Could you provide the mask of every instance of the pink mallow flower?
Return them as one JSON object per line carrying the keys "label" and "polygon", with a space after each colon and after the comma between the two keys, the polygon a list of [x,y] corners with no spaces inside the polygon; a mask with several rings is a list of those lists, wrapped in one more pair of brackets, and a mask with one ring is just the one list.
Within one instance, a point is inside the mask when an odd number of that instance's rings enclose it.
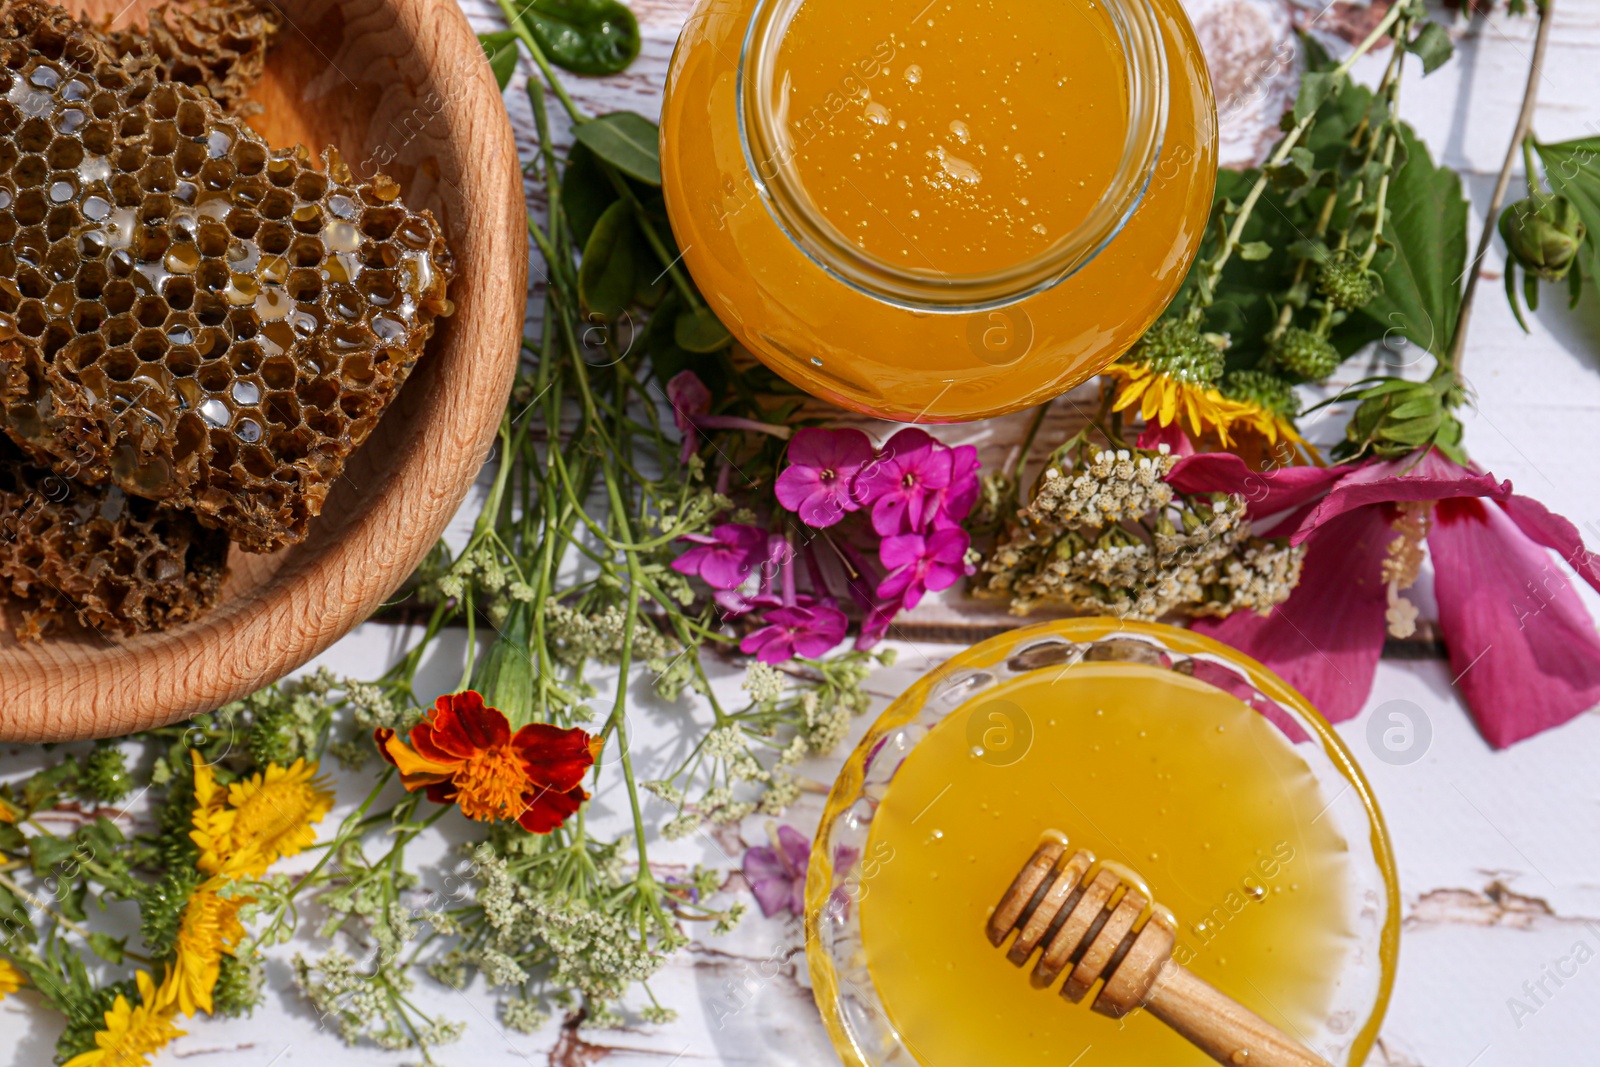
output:
{"label": "pink mallow flower", "polygon": [[949,588],[966,574],[965,556],[971,539],[959,526],[936,531],[930,535],[908,534],[885,537],[880,548],[880,559],[888,571],[875,590],[880,599],[896,601],[906,609],[914,608],[927,592]]}
{"label": "pink mallow flower", "polygon": [[766,624],[741,640],[740,649],[743,653],[755,655],[758,660],[771,664],[783,662],[797,655],[809,658],[818,658],[837,646],[846,634],[848,623],[846,615],[836,607],[824,604],[809,606],[783,606],[767,611],[761,620]]}
{"label": "pink mallow flower", "polygon": [[[1198,620],[1194,626],[1267,664],[1303,692],[1333,722],[1359,713],[1369,694],[1390,621],[1395,620],[1396,573],[1405,567],[1406,536],[1395,520],[1409,517],[1413,530],[1425,529],[1442,632],[1456,680],[1480,732],[1494,747],[1505,747],[1573,718],[1600,703],[1600,636],[1567,579],[1546,550],[1553,550],[1591,586],[1600,591],[1600,560],[1586,550],[1573,524],[1486,474],[1462,467],[1434,451],[1397,460],[1375,460],[1330,468],[1295,467],[1253,472],[1236,455],[1203,453],[1182,459],[1167,479],[1180,493],[1230,492],[1244,495],[1259,531],[1308,546],[1300,581],[1287,601],[1266,615],[1240,611],[1222,620]],[[1418,509],[1430,524],[1417,527]]]}
{"label": "pink mallow flower", "polygon": [[671,562],[671,568],[682,574],[699,577],[715,590],[735,590],[745,583],[766,557],[768,537],[767,532],[755,526],[730,523],[716,526],[710,536],[697,534],[685,537],[695,544]]}
{"label": "pink mallow flower", "polygon": [[872,505],[872,524],[875,531],[884,537],[921,531],[937,512],[940,498],[951,485],[953,462],[952,450],[922,430],[909,427],[894,434],[885,445],[880,457],[861,472],[857,481],[859,499]]}
{"label": "pink mallow flower", "polygon": [[743,872],[750,885],[764,916],[770,917],[786,910],[796,916],[804,916],[804,892],[811,847],[810,840],[789,826],[776,827],[775,832],[769,822],[770,846],[754,846],[746,852],[743,862]]}
{"label": "pink mallow flower", "polygon": [[809,526],[819,529],[836,524],[848,513],[859,509],[862,503],[857,499],[855,485],[858,473],[873,461],[875,453],[870,439],[860,430],[803,428],[796,432],[788,448],[788,465],[776,479],[775,494],[779,502]]}

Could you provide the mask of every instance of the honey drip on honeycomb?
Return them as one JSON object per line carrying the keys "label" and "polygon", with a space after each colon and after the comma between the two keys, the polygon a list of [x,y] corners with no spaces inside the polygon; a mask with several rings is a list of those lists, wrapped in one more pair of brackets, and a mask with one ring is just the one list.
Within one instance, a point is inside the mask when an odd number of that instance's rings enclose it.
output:
{"label": "honey drip on honeycomb", "polygon": [[199,88],[167,81],[147,62],[124,63],[103,37],[43,3],[12,2],[0,9],[0,420],[32,458],[87,486],[111,483],[126,493],[189,511],[249,551],[268,551],[300,541],[352,451],[367,437],[422,351],[436,318],[453,310],[445,294],[453,263],[432,214],[407,210],[389,178],[357,182],[332,148],[317,171],[304,147],[275,150]]}
{"label": "honey drip on honeycomb", "polygon": [[215,602],[224,574],[229,541],[222,532],[202,527],[193,515],[129,496],[113,486],[87,487],[31,464],[9,441],[0,438],[0,590],[14,598],[16,636],[25,640],[59,628],[70,619],[102,632],[129,635],[194,619]]}

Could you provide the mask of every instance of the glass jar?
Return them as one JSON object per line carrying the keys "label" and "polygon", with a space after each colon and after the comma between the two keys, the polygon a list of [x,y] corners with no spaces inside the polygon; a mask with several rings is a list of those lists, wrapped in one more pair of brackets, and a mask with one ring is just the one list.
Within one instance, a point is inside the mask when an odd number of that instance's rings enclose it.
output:
{"label": "glass jar", "polygon": [[[975,1062],[1070,1062],[1088,1042],[1106,1067],[1171,1067],[1212,1062],[1151,1018],[1107,1019],[1078,1004],[1034,988],[982,935],[985,918],[1045,827],[1066,833],[1070,848],[1088,847],[1149,879],[1147,898],[1171,908],[1179,934],[1173,958],[1335,1063],[1355,1067],[1365,1061],[1379,1030],[1395,978],[1401,914],[1398,877],[1384,820],[1353,756],[1327,722],[1284,681],[1231,648],[1192,632],[1162,625],[1084,617],[1025,627],[967,648],[921,679],[885,710],[854,750],[832,787],[812,851],[806,889],[807,958],[816,1001],[834,1045],[846,1067],[928,1067]],[[1220,796],[1253,819],[1206,821]],[[891,906],[911,915],[909,941],[884,920]],[[1238,708],[1225,733],[1208,713],[1220,703]],[[1279,823],[1293,842],[1254,840],[1254,832]],[[953,736],[963,759],[956,771],[945,760]],[[942,1012],[936,1019],[916,1011],[931,1000]],[[943,914],[925,903],[935,898],[953,901]],[[953,984],[943,1001],[926,991]],[[1157,783],[1172,786],[1171,798],[1155,795]],[[1047,699],[1028,705],[1029,686]]]}
{"label": "glass jar", "polygon": [[1098,372],[1137,339],[1175,295],[1202,239],[1215,187],[1216,108],[1202,55],[1178,0],[1032,0],[969,5],[922,0],[703,0],[686,25],[670,65],[662,120],[661,159],[668,214],[685,263],[711,306],[739,342],[794,385],[841,406],[900,421],[945,422],[988,417],[1044,402]]}

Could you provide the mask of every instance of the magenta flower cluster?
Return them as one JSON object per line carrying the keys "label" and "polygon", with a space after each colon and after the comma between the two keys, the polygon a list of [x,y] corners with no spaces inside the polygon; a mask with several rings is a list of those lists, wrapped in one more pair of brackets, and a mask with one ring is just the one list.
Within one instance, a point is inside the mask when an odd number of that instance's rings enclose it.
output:
{"label": "magenta flower cluster", "polygon": [[[950,587],[972,570],[966,559],[971,540],[961,525],[979,499],[978,460],[973,446],[949,447],[918,428],[900,429],[880,449],[860,430],[806,428],[794,433],[774,488],[777,502],[800,521],[775,529],[730,522],[701,537],[671,564],[675,570],[704,580],[728,618],[757,614],[759,625],[742,640],[741,651],[773,664],[797,655],[814,658],[834,649],[849,633],[849,619],[841,605],[853,601],[862,617],[854,647],[867,650],[882,640],[899,611],[915,607],[926,594]],[[799,569],[805,568],[805,591],[800,590]]]}

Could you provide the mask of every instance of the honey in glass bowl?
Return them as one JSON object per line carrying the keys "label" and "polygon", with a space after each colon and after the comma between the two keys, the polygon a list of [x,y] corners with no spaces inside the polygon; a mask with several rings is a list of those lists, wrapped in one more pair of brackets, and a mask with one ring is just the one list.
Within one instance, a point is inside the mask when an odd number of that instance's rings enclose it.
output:
{"label": "honey in glass bowl", "polygon": [[1215,107],[1202,56],[1177,0],[811,0],[704,0],[687,23],[671,63],[663,112],[661,157],[668,212],[683,259],[715,312],[742,344],[797,387],[847,408],[902,421],[958,421],[992,416],[1042,402],[1096,373],[1135,341],[1174,296],[1202,238],[1215,184]]}
{"label": "honey in glass bowl", "polygon": [[960,653],[895,701],[863,739],[834,785],[812,855],[807,887],[807,958],[825,1024],[847,1067],[967,1067],[972,1064],[1069,1064],[1079,1057],[1107,1067],[1200,1067],[1213,1061],[1142,1010],[1116,1021],[1091,1010],[1098,987],[1076,1004],[1034,984],[987,936],[988,917],[1045,834],[1065,833],[1068,851],[1083,849],[1170,913],[1175,961],[1334,1063],[1356,1067],[1372,1046],[1393,979],[1399,920],[1398,888],[1387,837],[1369,789],[1337,734],[1285,683],[1225,646],[1168,626],[1083,618],[1036,626],[997,637]]}

